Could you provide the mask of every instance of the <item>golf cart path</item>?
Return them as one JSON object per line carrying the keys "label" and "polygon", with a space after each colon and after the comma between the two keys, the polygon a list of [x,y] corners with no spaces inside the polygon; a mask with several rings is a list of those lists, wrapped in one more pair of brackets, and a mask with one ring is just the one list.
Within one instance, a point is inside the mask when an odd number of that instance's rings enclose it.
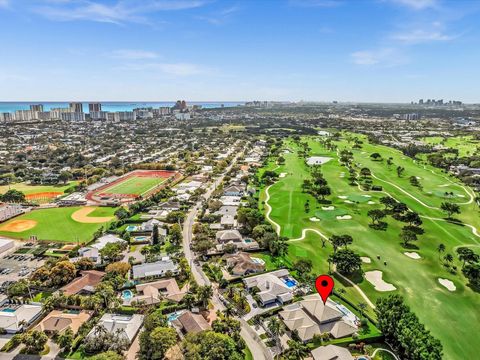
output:
{"label": "golf cart path", "polygon": [[371,358],[374,358],[377,352],[380,351],[384,351],[388,353],[393,356],[395,360],[400,360],[393,352],[387,349],[383,348],[378,348],[372,353]]}

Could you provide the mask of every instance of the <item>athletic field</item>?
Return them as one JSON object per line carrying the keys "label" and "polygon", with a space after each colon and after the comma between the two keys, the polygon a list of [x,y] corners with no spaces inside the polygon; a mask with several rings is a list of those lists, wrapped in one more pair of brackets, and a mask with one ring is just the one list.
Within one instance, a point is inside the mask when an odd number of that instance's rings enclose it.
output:
{"label": "athletic field", "polygon": [[21,216],[16,217],[0,224],[0,235],[11,238],[27,240],[32,236],[37,236],[38,240],[55,241],[71,243],[81,242],[86,242],[92,239],[94,233],[101,227],[105,225],[114,218],[115,208],[101,207],[63,207],[61,208],[56,208],[35,210]]}
{"label": "athletic field", "polygon": [[115,201],[126,202],[137,199],[139,197],[145,197],[153,193],[161,188],[163,184],[176,177],[181,175],[175,171],[153,170],[135,170],[121,177],[109,184],[104,185],[97,189],[87,194],[87,199],[99,203],[111,201]]}
{"label": "athletic field", "polygon": [[[393,148],[370,144],[364,136],[345,133],[340,141],[335,142],[339,150],[348,149],[352,151],[357,170],[367,166],[371,171],[373,183],[382,186],[384,192],[363,191],[358,187],[349,184],[347,169],[339,163],[337,152],[325,148],[320,141],[320,137],[304,137],[311,149],[309,156],[322,156],[332,158],[320,167],[333,193],[326,198],[331,200],[333,209],[319,203],[309,194],[302,192],[301,185],[304,179],[310,178],[309,168],[298,153],[299,147],[292,141],[286,141],[284,146],[292,152],[283,154],[286,161],[284,165],[278,166],[272,161],[264,168],[284,175],[270,187],[261,191],[260,204],[272,221],[280,226],[280,234],[290,238],[288,257],[284,260],[290,263],[302,258],[312,259],[315,274],[328,272],[328,264],[326,260],[333,250],[328,240],[323,248],[320,233],[327,237],[348,233],[355,241],[349,246],[367,260],[362,267],[365,272],[381,271],[383,281],[396,287],[395,291],[380,291],[364,278],[352,279],[373,303],[380,297],[392,293],[400,293],[425,326],[443,343],[445,359],[465,359],[476,358],[480,348],[477,344],[476,331],[480,322],[480,312],[471,310],[480,306],[480,295],[467,286],[467,281],[460,271],[462,264],[458,259],[455,251],[460,246],[469,246],[478,252],[480,247],[480,219],[472,190],[440,170],[412,160]],[[369,227],[371,220],[366,213],[372,209],[384,209],[378,200],[388,194],[422,215],[425,232],[411,248],[404,248],[399,235],[404,224],[389,217],[383,220],[388,223],[387,231],[375,230]],[[444,221],[445,215],[439,208],[443,201],[456,202],[463,213],[455,217],[464,222],[464,227]],[[354,303],[366,302],[358,291],[345,281],[336,277],[335,289],[343,288],[348,298]],[[457,274],[451,274],[443,265],[442,257],[448,252],[455,257],[451,265],[457,267]],[[353,143],[347,139],[356,136],[363,141],[362,149],[352,150]],[[453,292],[438,282],[440,278],[452,281],[456,288]],[[409,176],[416,176],[421,184],[421,188],[410,185]],[[373,161],[369,156],[376,152],[382,155],[383,161]],[[440,255],[436,249],[441,242],[446,246],[446,251]],[[405,173],[399,178],[396,172],[397,165],[405,168]],[[421,259],[414,259],[404,253],[416,252]],[[304,204],[309,199],[310,211],[306,214]],[[390,157],[394,165],[386,164]],[[374,314],[371,308],[367,313]],[[458,336],[460,326],[462,335]]]}
{"label": "athletic field", "polygon": [[121,182],[113,185],[102,190],[102,193],[112,194],[127,195],[142,195],[146,193],[165,182],[167,178],[156,177],[132,176]]}

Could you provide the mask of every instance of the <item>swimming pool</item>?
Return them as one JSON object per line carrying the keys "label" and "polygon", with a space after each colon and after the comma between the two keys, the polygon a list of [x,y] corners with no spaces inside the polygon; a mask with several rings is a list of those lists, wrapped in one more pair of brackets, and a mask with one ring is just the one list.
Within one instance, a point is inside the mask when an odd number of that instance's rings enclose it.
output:
{"label": "swimming pool", "polygon": [[17,310],[9,308],[8,308],[3,309],[1,310],[2,312],[13,313]]}
{"label": "swimming pool", "polygon": [[168,315],[167,320],[168,318],[168,322],[171,322],[177,319],[183,312],[184,311],[179,311]]}
{"label": "swimming pool", "polygon": [[132,299],[133,295],[133,292],[130,290],[124,290],[122,293],[122,299],[127,300],[128,300]]}
{"label": "swimming pool", "polygon": [[298,284],[297,283],[296,281],[288,277],[283,279],[284,282],[289,288],[294,287]]}
{"label": "swimming pool", "polygon": [[368,358],[361,356],[362,357],[358,357],[357,360],[370,360]]}
{"label": "swimming pool", "polygon": [[135,238],[134,236],[134,241],[143,241],[147,240],[147,236],[136,236]]}
{"label": "swimming pool", "polygon": [[132,225],[128,225],[130,226],[127,226],[125,230],[131,232],[131,231],[135,231],[137,228],[137,226]]}

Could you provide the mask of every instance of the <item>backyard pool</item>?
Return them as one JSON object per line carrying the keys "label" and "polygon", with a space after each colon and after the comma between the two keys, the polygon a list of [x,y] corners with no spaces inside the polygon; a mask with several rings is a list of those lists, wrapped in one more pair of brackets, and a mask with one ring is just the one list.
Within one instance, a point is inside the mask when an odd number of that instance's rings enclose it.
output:
{"label": "backyard pool", "polygon": [[8,308],[3,309],[1,310],[2,312],[13,313],[17,310],[9,308]]}
{"label": "backyard pool", "polygon": [[170,322],[171,322],[177,319],[183,312],[184,311],[180,311],[176,312],[169,314],[167,318],[169,323]]}
{"label": "backyard pool", "polygon": [[131,231],[135,231],[137,228],[137,226],[132,225],[128,225],[125,230],[131,232]]}
{"label": "backyard pool", "polygon": [[121,296],[123,300],[128,300],[132,299],[133,295],[133,292],[130,290],[125,290],[122,292],[122,296]]}
{"label": "backyard pool", "polygon": [[283,279],[284,282],[289,288],[294,287],[297,285],[297,282],[294,280],[290,278],[287,277]]}

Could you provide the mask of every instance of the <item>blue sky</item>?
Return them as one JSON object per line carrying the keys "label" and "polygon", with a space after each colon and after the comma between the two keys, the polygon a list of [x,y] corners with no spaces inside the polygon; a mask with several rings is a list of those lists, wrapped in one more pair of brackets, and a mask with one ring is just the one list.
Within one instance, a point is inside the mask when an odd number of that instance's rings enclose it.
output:
{"label": "blue sky", "polygon": [[0,101],[115,100],[175,100],[181,98],[200,101],[215,100],[286,100],[404,102],[425,98],[459,99],[468,102],[480,102],[480,1],[402,0],[102,0],[0,0]]}

